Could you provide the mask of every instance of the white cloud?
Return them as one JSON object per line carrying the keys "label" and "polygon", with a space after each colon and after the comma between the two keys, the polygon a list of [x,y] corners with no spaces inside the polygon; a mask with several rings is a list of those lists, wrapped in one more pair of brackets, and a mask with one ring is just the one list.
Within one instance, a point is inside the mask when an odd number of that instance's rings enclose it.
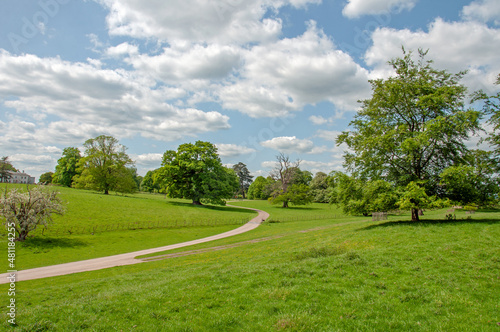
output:
{"label": "white cloud", "polygon": [[255,149],[244,146],[233,144],[216,144],[218,151],[218,152],[221,157],[236,157],[250,154],[254,154],[256,151]]}
{"label": "white cloud", "polygon": [[298,139],[294,136],[290,137],[284,136],[282,137],[276,137],[270,140],[264,141],[260,143],[262,146],[286,153],[309,153],[314,149],[314,144],[311,140],[303,139]]}
{"label": "white cloud", "polygon": [[240,65],[240,49],[233,46],[212,45],[206,46],[198,45],[193,45],[187,49],[183,48],[164,48],[162,54],[153,56],[144,54],[131,57],[127,60],[135,69],[160,81],[174,83],[181,83],[187,80],[202,80],[221,79],[227,76]]}
{"label": "white cloud", "polygon": [[137,46],[129,44],[127,41],[116,46],[110,47],[106,50],[106,54],[109,56],[113,57],[117,57],[125,55],[134,55],[139,53],[139,50]]}
{"label": "white cloud", "polygon": [[384,28],[378,29],[372,34],[373,46],[365,53],[365,60],[368,65],[375,67],[371,77],[391,75],[386,63],[388,59],[402,57],[401,46],[404,45],[407,50],[429,49],[428,59],[433,59],[435,67],[448,70],[454,73],[464,70],[470,70],[463,81],[472,91],[480,89],[491,89],[494,78],[500,71],[500,59],[497,54],[500,47],[500,30],[491,28],[478,22],[446,22],[438,17],[429,27],[428,32],[421,31],[399,30]]}
{"label": "white cloud", "polygon": [[13,56],[4,51],[0,51],[0,98],[5,106],[42,118],[39,114],[50,114],[56,118],[50,124],[44,125],[42,119],[35,131],[35,124],[24,121],[19,122],[17,126],[30,130],[33,139],[48,143],[59,142],[69,139],[70,144],[100,134],[110,134],[118,138],[136,135],[166,141],[175,140],[200,133],[230,128],[228,117],[218,112],[206,112],[193,108],[180,108],[164,102],[170,98],[180,97],[184,92],[174,87],[156,87],[156,82],[143,76],[123,70],[104,70],[87,63],[70,63],[57,58],[42,58],[32,55]]}
{"label": "white cloud", "polygon": [[352,110],[357,109],[357,100],[362,96],[368,96],[369,91],[368,78],[368,72],[354,62],[350,56],[336,49],[333,43],[322,31],[317,29],[315,22],[310,22],[307,31],[301,36],[294,38],[286,38],[271,44],[257,45],[243,54],[244,66],[240,72],[240,79],[233,84],[226,85],[217,93],[225,109],[234,109],[253,117],[279,117],[301,109],[307,104],[313,104],[323,101],[329,101],[341,110]]}
{"label": "white cloud", "polygon": [[500,2],[497,0],[477,0],[464,7],[462,11],[462,15],[465,19],[470,20],[477,20],[485,22],[493,21],[496,25],[500,25]]}
{"label": "white cloud", "polygon": [[357,18],[363,15],[371,15],[384,14],[392,12],[398,13],[404,10],[410,10],[414,7],[418,0],[348,0],[347,4],[344,8],[342,12],[344,16],[351,18]]}

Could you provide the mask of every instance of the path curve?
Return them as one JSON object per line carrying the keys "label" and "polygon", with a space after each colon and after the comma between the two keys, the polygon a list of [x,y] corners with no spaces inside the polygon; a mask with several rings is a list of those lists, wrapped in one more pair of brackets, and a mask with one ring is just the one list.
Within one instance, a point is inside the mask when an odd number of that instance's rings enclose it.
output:
{"label": "path curve", "polygon": [[[49,266],[17,271],[15,274],[15,282],[65,275],[82,272],[98,270],[106,268],[142,263],[145,261],[134,258],[136,257],[153,253],[171,250],[230,237],[247,232],[256,228],[270,216],[267,212],[260,210],[251,208],[228,205],[226,206],[253,210],[258,212],[258,216],[252,219],[247,223],[240,227],[230,231],[208,237],[181,243],[127,253],[104,257]],[[10,283],[11,273],[0,274],[0,284]]]}

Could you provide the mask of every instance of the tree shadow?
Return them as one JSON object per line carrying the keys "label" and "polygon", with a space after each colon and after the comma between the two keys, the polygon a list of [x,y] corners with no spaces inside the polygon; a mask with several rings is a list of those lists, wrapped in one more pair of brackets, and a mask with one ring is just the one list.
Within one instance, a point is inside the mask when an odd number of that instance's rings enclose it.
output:
{"label": "tree shadow", "polygon": [[324,210],[316,207],[297,206],[290,206],[287,208],[285,209],[292,210],[304,210],[309,211],[320,210]]}
{"label": "tree shadow", "polygon": [[166,203],[170,205],[196,209],[207,209],[219,211],[226,211],[245,213],[250,214],[254,214],[255,212],[256,211],[241,208],[226,206],[204,205],[195,205],[191,203],[187,202],[168,202]]}
{"label": "tree shadow", "polygon": [[76,239],[62,238],[42,237],[44,238],[38,237],[31,238],[27,238],[24,242],[18,242],[23,247],[29,249],[43,249],[64,248],[72,248],[88,246],[86,242]]}
{"label": "tree shadow", "polygon": [[434,225],[439,225],[450,226],[462,224],[484,224],[491,225],[500,223],[500,220],[496,219],[486,219],[474,219],[466,220],[468,219],[446,220],[436,220],[438,219],[421,220],[417,222],[409,220],[391,221],[387,221],[379,224],[367,226],[362,228],[358,229],[358,231],[370,230],[380,228],[399,226],[424,227]]}

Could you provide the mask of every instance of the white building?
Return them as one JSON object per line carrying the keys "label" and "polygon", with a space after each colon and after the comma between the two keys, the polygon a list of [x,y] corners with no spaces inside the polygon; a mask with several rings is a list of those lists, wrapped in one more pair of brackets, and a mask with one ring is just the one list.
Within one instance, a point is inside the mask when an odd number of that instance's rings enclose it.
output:
{"label": "white building", "polygon": [[3,182],[9,183],[13,183],[30,184],[34,184],[35,182],[35,177],[31,177],[31,176],[23,172],[9,172],[11,176],[10,178]]}

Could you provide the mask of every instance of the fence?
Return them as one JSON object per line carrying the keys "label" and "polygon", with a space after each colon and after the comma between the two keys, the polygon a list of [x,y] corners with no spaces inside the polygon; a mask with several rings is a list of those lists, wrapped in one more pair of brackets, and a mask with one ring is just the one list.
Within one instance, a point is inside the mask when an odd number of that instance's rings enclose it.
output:
{"label": "fence", "polygon": [[248,222],[248,218],[236,219],[224,219],[193,220],[173,220],[151,221],[141,221],[125,223],[88,225],[78,226],[67,226],[59,225],[59,227],[50,227],[42,231],[42,235],[72,235],[91,234],[124,230],[149,229],[172,228],[170,229],[190,227],[204,227],[230,225],[240,225]]}
{"label": "fence", "polygon": [[337,219],[338,215],[302,215],[304,216],[286,217],[282,217],[278,219],[269,218],[266,222],[273,223],[289,222],[300,221],[318,220],[333,219]]}
{"label": "fence", "polygon": [[373,212],[372,215],[372,221],[380,221],[387,220],[388,213],[386,212]]}

